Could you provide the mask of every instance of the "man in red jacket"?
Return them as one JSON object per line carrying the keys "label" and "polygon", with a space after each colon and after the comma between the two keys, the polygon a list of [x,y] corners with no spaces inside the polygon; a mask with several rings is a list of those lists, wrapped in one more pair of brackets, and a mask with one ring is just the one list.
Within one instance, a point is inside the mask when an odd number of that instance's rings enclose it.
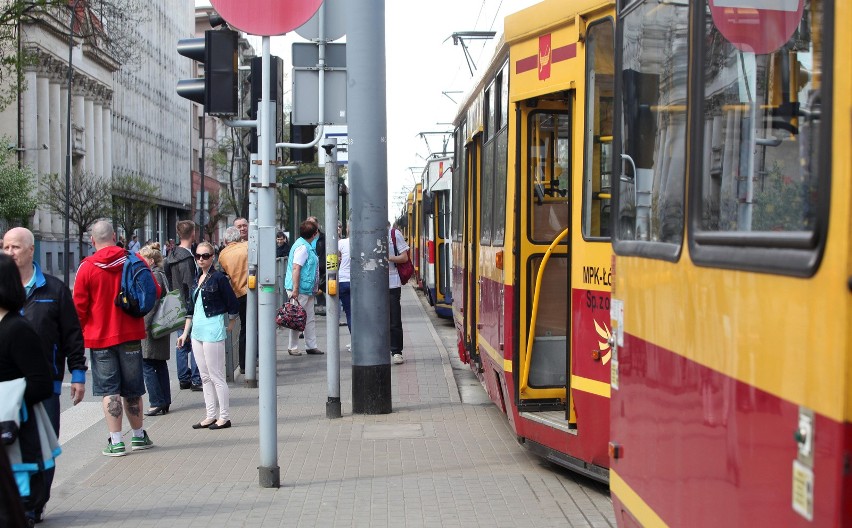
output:
{"label": "man in red jacket", "polygon": [[91,227],[91,239],[96,252],[82,261],[77,272],[73,294],[73,300],[82,328],[85,346],[91,350],[91,368],[94,396],[103,396],[103,408],[110,435],[107,447],[102,450],[104,455],[114,457],[126,455],[126,451],[122,436],[122,412],[125,413],[132,428],[131,449],[136,450],[150,449],[154,445],[143,428],[142,397],[145,392],[142,364],[141,340],[147,337],[143,319],[130,316],[114,303],[120,288],[121,275],[127,252],[115,244],[115,235],[112,225],[106,221],[99,221]]}

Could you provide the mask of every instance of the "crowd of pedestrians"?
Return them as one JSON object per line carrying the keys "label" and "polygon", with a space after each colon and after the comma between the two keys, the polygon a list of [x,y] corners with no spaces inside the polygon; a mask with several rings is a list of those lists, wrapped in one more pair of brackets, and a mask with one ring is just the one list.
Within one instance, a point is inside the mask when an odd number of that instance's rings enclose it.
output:
{"label": "crowd of pedestrians", "polygon": [[[122,270],[132,251],[145,261],[161,298],[168,292],[177,289],[187,314],[183,329],[177,331],[175,355],[179,388],[203,392],[206,412],[204,418],[191,426],[196,429],[222,429],[231,427],[228,386],[225,375],[225,342],[238,316],[241,320],[239,347],[239,370],[244,373],[248,271],[248,221],[239,217],[224,235],[224,246],[218,254],[210,242],[195,243],[196,224],[189,220],[176,222],[177,245],[171,238],[162,250],[158,242],[139,243],[136,234],[124,245],[108,221],[97,221],[90,229],[90,242],[95,252],[81,261],[72,290],[61,280],[43,272],[36,260],[34,233],[23,227],[12,228],[3,235],[0,258],[0,381],[25,378],[24,406],[42,405],[57,438],[60,431],[60,396],[66,374],[70,374],[69,400],[75,406],[84,398],[87,369],[91,378],[91,394],[100,398],[108,435],[102,454],[113,458],[155,446],[144,426],[144,417],[168,414],[172,401],[168,363],[171,358],[171,335],[154,338],[149,334],[157,306],[142,318],[127,314],[116,303]],[[300,356],[299,340],[304,338],[304,354],[323,355],[317,344],[315,304],[324,290],[325,242],[317,219],[311,216],[299,225],[298,237],[291,244],[284,232],[276,233],[276,256],[285,260],[284,286],[288,299],[298,302],[307,312],[305,332],[288,331],[288,354]],[[30,475],[29,490],[16,501],[0,501],[0,525],[41,522],[49,496],[54,472],[52,465]],[[408,258],[409,247],[399,231],[388,226],[389,248],[389,320],[392,364],[404,363],[400,300],[401,283],[394,264]],[[352,332],[351,247],[339,226],[338,262],[339,295],[347,327]],[[7,458],[0,457],[0,490],[16,489]],[[22,449],[24,460],[37,458],[38,454]],[[126,416],[131,431],[123,434],[122,421]],[[148,410],[143,409],[143,395],[148,394]],[[91,354],[87,365],[85,349]]]}

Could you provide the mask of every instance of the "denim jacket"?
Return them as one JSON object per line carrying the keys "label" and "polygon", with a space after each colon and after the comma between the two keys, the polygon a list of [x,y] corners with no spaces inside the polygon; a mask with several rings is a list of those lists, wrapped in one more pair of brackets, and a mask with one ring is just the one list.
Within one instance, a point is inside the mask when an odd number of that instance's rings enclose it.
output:
{"label": "denim jacket", "polygon": [[[199,288],[195,289],[192,296],[192,301],[187,307],[187,317],[192,317],[197,297],[200,291],[203,306],[205,314],[208,318],[228,312],[232,319],[239,313],[239,304],[230,283],[228,276],[221,272],[211,268],[210,275]],[[196,276],[196,283],[200,275],[200,269]]]}

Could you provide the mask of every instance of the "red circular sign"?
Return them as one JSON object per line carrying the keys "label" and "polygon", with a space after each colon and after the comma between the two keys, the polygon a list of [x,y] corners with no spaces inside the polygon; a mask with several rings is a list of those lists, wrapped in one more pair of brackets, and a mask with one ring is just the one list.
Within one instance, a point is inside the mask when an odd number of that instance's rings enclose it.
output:
{"label": "red circular sign", "polygon": [[713,22],[724,37],[740,50],[757,54],[773,53],[788,41],[800,23],[803,15],[804,0],[709,0]]}
{"label": "red circular sign", "polygon": [[315,14],[323,0],[210,0],[217,13],[233,27],[252,35],[267,36],[281,35],[301,26]]}

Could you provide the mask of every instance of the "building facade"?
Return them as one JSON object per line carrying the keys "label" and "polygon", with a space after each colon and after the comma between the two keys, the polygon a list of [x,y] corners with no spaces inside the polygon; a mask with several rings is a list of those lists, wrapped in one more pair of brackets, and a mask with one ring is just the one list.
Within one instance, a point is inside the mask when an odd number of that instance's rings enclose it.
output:
{"label": "building facade", "polygon": [[[96,38],[74,38],[70,49],[72,68],[70,83],[68,78],[69,26],[75,23],[75,34],[80,35],[86,23],[102,23],[83,1],[72,18],[71,9],[60,9],[20,26],[20,47],[36,60],[24,72],[25,85],[17,100],[5,108],[0,118],[0,133],[15,141],[20,163],[32,168],[37,178],[33,189],[36,193],[49,174],[65,177],[68,158],[67,137],[70,116],[71,137],[70,152],[71,179],[91,175],[103,182],[103,200],[111,204],[110,183],[116,173],[140,176],[156,186],[156,207],[137,236],[143,241],[150,239],[162,242],[173,237],[177,218],[188,217],[191,199],[190,154],[190,124],[187,119],[187,103],[175,93],[176,80],[190,76],[190,64],[180,60],[175,50],[178,39],[192,35],[194,6],[184,2],[147,2],[140,24],[124,30],[132,31],[127,40],[135,47],[135,61],[122,65],[99,47]],[[51,212],[45,203],[40,202],[29,224],[36,237],[36,258],[46,272],[62,276],[64,260],[64,217]],[[71,224],[71,271],[76,270],[80,260],[76,228]]]}

